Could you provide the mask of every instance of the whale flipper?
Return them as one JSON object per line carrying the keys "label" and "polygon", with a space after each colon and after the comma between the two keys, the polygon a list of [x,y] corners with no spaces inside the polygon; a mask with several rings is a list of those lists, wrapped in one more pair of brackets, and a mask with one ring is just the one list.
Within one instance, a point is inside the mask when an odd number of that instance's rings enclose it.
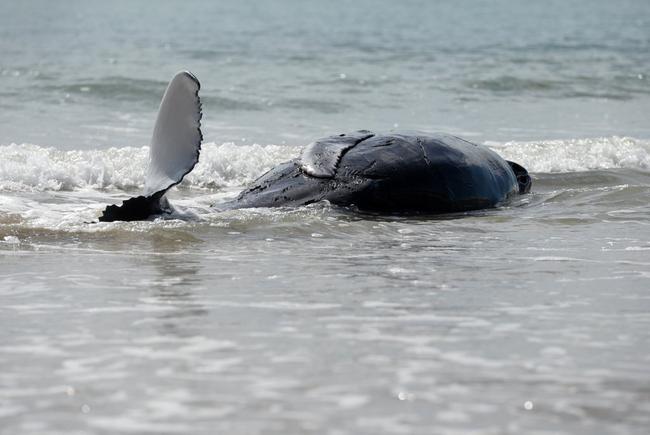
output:
{"label": "whale flipper", "polygon": [[200,127],[200,121],[202,117],[201,106],[199,95],[200,83],[193,74],[184,71],[177,74],[170,82],[161,102],[151,141],[149,165],[144,192],[145,197],[161,190],[166,190],[177,184],[191,171],[198,161],[203,136]]}
{"label": "whale flipper", "polygon": [[99,221],[132,220],[141,220],[156,214],[171,213],[172,209],[165,197],[167,190],[180,182],[194,167],[198,161],[203,137],[200,127],[202,115],[199,95],[200,83],[192,73],[185,71],[176,74],[167,87],[161,102],[150,145],[149,162],[143,195],[128,199],[120,206],[113,205],[106,207]]}
{"label": "whale flipper", "polygon": [[348,150],[364,140],[365,140],[375,135],[368,130],[360,130],[349,134],[343,134],[327,137],[313,142],[305,147],[301,154],[301,170],[308,175],[319,178],[332,178],[336,173],[342,155]]}

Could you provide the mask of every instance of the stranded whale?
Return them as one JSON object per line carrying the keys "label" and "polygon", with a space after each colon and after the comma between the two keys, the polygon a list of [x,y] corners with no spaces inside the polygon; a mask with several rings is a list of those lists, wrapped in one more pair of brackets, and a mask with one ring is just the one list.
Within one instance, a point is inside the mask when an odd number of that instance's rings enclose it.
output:
{"label": "stranded whale", "polygon": [[[405,133],[377,134],[364,130],[354,132],[326,137],[309,144],[302,152],[300,157],[277,166],[261,176],[230,202],[218,206],[224,209],[259,207],[298,206],[325,200],[337,205],[354,206],[361,210],[390,213],[446,213],[495,207],[514,195],[530,191],[531,179],[526,170],[516,163],[506,161],[489,148],[447,134]],[[198,162],[202,138],[200,122],[202,116],[198,80],[190,72],[180,72],[171,81],[162,99],[151,142],[149,164],[143,195],[128,199],[121,206],[110,205],[104,211],[99,221],[136,220],[172,213],[173,209],[165,197],[165,193],[191,171]]]}

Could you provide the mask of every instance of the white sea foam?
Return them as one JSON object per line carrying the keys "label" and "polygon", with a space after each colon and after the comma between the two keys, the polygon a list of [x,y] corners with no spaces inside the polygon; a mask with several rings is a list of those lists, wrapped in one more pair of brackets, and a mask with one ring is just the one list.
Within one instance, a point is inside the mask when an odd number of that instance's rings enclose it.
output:
{"label": "white sea foam", "polygon": [[148,157],[148,147],[137,148],[129,147],[101,150],[84,150],[62,151],[54,148],[28,144],[0,146],[0,190],[17,191],[29,190],[34,191],[43,191],[47,190],[64,191],[85,188],[103,188],[114,187],[120,189],[126,189],[142,186]]}
{"label": "white sea foam", "polygon": [[508,142],[504,143],[490,142],[485,143],[506,159],[515,161],[525,167],[531,172],[543,173],[556,172],[572,172],[615,168],[650,169],[650,140],[642,140],[629,137],[620,137],[608,137],[560,140],[534,141],[528,142]]}
{"label": "white sea foam", "polygon": [[[31,144],[11,144],[0,147],[0,191],[67,191],[83,189],[139,189],[143,187],[148,157],[148,147],[134,147],[112,148],[104,150],[81,150],[63,151],[50,147],[43,147]],[[228,187],[246,184],[276,164],[294,157],[298,154],[299,148],[289,146],[267,145],[254,145],[238,146],[232,143],[217,144],[207,143],[203,145],[199,163],[183,182],[184,186],[203,187]]]}
{"label": "white sea foam", "polygon": [[[139,189],[143,188],[148,156],[148,147],[128,147],[99,150],[78,150],[66,151],[30,144],[9,144],[0,147],[0,191],[66,191],[86,189],[116,189],[120,190]],[[650,141],[624,137],[605,137],[601,138],[527,142],[485,143],[506,158],[518,162],[533,172],[566,172],[613,168],[650,169]],[[298,156],[300,148],[293,146],[267,145],[244,145],[207,143],[203,145],[199,163],[183,182],[184,186],[203,188],[236,187],[246,184],[274,165]]]}

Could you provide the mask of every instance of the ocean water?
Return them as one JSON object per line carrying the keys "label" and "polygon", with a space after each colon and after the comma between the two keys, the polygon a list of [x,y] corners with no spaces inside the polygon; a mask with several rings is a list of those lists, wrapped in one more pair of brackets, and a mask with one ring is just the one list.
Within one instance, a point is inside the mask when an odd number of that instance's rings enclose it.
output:
{"label": "ocean water", "polygon": [[[645,434],[650,422],[650,3],[645,0],[599,1],[301,1],[24,1],[0,4],[0,434],[206,433],[273,434]],[[264,171],[299,154],[302,147],[319,136],[359,129],[445,131],[483,144],[530,169],[534,190],[497,209],[442,216],[374,216],[321,204],[289,209],[255,209],[220,212],[211,207],[232,197]],[[199,164],[170,195],[170,201],[194,217],[131,223],[94,223],[103,208],[143,189],[149,139],[159,101],[169,79],[180,69],[192,70],[202,83],[204,145]]]}

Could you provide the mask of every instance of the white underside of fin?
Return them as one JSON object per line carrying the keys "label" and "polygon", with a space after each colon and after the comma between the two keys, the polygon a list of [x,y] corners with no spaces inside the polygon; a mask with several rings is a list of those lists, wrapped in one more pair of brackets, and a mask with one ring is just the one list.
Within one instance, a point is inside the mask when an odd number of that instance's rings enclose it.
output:
{"label": "white underside of fin", "polygon": [[202,116],[200,99],[198,95],[200,84],[194,75],[186,71],[177,73],[169,84],[161,102],[150,145],[149,165],[143,195],[148,196],[167,189],[181,182],[184,176],[191,171],[198,161],[202,139],[202,134],[200,128],[200,121]]}

